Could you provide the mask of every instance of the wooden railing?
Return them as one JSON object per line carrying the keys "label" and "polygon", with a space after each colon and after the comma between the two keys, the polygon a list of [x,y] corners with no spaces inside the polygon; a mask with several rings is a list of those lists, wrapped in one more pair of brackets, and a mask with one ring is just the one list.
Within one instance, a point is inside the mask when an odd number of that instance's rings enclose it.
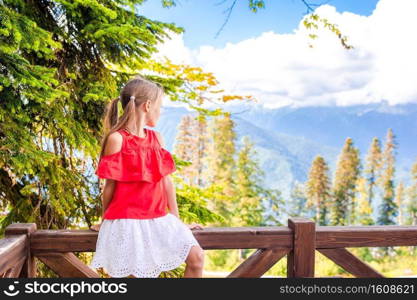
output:
{"label": "wooden railing", "polygon": [[[203,249],[258,249],[254,253],[226,277],[260,277],[282,258],[287,255],[287,277],[315,277],[315,251],[318,251],[356,277],[383,277],[383,275],[364,262],[359,259],[345,248],[350,247],[417,246],[417,226],[316,226],[313,221],[302,218],[289,218],[287,227],[213,227],[192,231]],[[35,257],[44,263],[60,277],[101,277],[95,271],[83,263],[73,252],[94,252],[99,232],[88,230],[36,230],[36,224],[31,223],[27,224],[15,223],[6,228],[5,238],[0,239],[0,277],[36,277]]]}

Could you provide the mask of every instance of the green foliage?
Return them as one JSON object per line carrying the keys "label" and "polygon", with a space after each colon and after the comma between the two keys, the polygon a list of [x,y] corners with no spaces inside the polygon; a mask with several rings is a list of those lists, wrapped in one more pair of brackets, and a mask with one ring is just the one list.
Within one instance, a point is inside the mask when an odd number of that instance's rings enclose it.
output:
{"label": "green foliage", "polygon": [[[192,183],[184,191],[178,190],[178,200],[185,209],[183,217],[192,220],[193,207],[183,203],[182,194],[194,199],[194,203],[203,199],[208,199],[205,203],[217,215],[210,220],[210,225],[231,226],[263,226],[268,222],[278,225],[278,221],[269,215],[269,209],[273,210],[276,216],[281,214],[281,200],[279,191],[262,188],[263,173],[256,158],[256,153],[253,149],[253,143],[245,136],[241,149],[237,151],[235,141],[234,122],[228,112],[221,117],[212,118],[208,124],[197,117],[194,119],[188,116],[183,118],[180,125],[175,147],[176,155],[188,160],[178,173],[181,178],[181,185],[187,181]],[[207,267],[213,269],[230,266],[239,261],[245,251],[227,250],[213,250],[208,253]],[[200,170],[204,170],[202,176],[205,180],[200,182]],[[205,219],[205,215],[199,215],[200,220]],[[199,208],[198,213],[205,212]]]}
{"label": "green foliage", "polygon": [[[103,113],[107,101],[117,95],[122,85],[135,74],[151,71],[152,75],[143,75],[162,84],[171,100],[184,102],[199,113],[199,119],[224,115],[221,109],[209,110],[200,106],[208,97],[223,101],[251,99],[251,96],[223,95],[213,74],[191,66],[177,66],[168,61],[158,62],[150,60],[157,44],[167,37],[169,31],[180,33],[183,29],[174,25],[148,19],[136,13],[133,6],[142,4],[143,0],[106,1],[102,0],[63,0],[25,1],[3,0],[0,9],[0,161],[0,208],[8,213],[0,218],[0,237],[4,232],[5,227],[14,222],[35,222],[39,229],[78,228],[85,225],[89,227],[100,215],[100,187],[94,175]],[[174,174],[180,215],[185,222],[193,222],[238,225],[280,225],[278,219],[283,210],[279,191],[261,188],[262,175],[252,152],[250,143],[246,140],[237,160],[235,156],[233,123],[227,114],[213,139],[216,146],[213,156],[219,162],[212,175],[214,183],[204,187],[190,185]],[[348,141],[336,176],[335,193],[336,224],[344,224],[352,207],[355,181],[359,167],[358,153]],[[393,135],[392,131],[384,153],[385,163],[381,184],[384,194],[380,223],[390,225],[395,215]],[[417,167],[414,167],[407,212],[409,223],[417,223],[416,189]],[[319,23],[336,34],[345,47],[349,48],[337,27],[313,13],[307,20],[306,26],[316,30]],[[217,266],[232,265],[241,261],[240,252],[225,251],[214,260]],[[298,195],[293,213],[298,216],[305,212],[306,197]],[[265,6],[264,1],[249,0],[249,7],[254,13]],[[183,276],[183,267],[161,274],[162,278]],[[48,277],[54,276],[40,262],[40,273]],[[213,210],[209,208],[214,199],[225,208]],[[175,0],[161,0],[163,7],[175,6]],[[186,166],[187,162],[177,159],[178,167]],[[310,38],[318,37],[311,33]],[[79,254],[85,260],[84,254]]]}
{"label": "green foliage", "polygon": [[[330,22],[327,18],[321,17],[317,13],[312,12],[312,13],[308,15],[304,18],[303,23],[306,29],[311,30],[318,30],[320,25],[325,29],[329,30],[330,32],[334,33],[339,40],[341,44],[345,49],[349,50],[354,48],[353,46],[348,44],[348,37],[343,35],[339,28],[337,24]],[[309,38],[313,40],[318,38],[318,34],[310,33]],[[313,45],[311,44],[308,46],[313,47]]]}
{"label": "green foliage", "polygon": [[[36,222],[40,229],[70,227],[74,224],[90,226],[100,215],[100,189],[94,173],[103,114],[107,101],[116,96],[122,86],[131,76],[146,70],[156,71],[152,75],[144,76],[161,83],[172,100],[181,95],[181,99],[195,109],[199,109],[200,100],[191,97],[203,84],[209,85],[217,81],[212,75],[191,67],[179,67],[168,63],[165,73],[153,68],[158,63],[149,59],[156,50],[156,45],[168,36],[168,30],[179,33],[184,30],[174,25],[148,19],[135,13],[133,6],[144,1],[69,1],[47,1],[42,5],[37,1],[26,2],[4,1],[0,9],[0,66],[3,71],[0,75],[0,144],[1,189],[5,191],[0,203],[9,210],[8,216],[2,219],[0,232],[11,222]],[[221,111],[204,109],[200,113],[217,115]],[[197,210],[201,204],[189,205]]]}
{"label": "green foliage", "polygon": [[[96,204],[99,200],[97,182],[91,182],[94,168],[94,160],[98,151],[97,143],[101,128],[101,119],[106,99],[113,97],[129,76],[125,71],[114,70],[111,66],[127,66],[143,68],[143,64],[155,50],[156,43],[166,36],[166,30],[182,31],[173,25],[149,20],[119,5],[118,1],[15,1],[5,0],[0,7],[0,98],[0,145],[1,189],[5,192],[1,199],[2,207],[9,207],[9,214],[1,221],[1,232],[12,222],[36,222],[39,229],[56,228],[66,228],[75,222],[86,222],[89,226],[97,213]],[[124,4],[132,4],[138,1],[124,1]]]}
{"label": "green foliage", "polygon": [[410,225],[417,225],[417,158],[411,169],[411,184],[407,192],[408,196],[408,201],[406,201],[406,223]]}
{"label": "green foliage", "polygon": [[236,163],[235,159],[236,149],[236,134],[234,130],[235,125],[229,113],[223,116],[211,120],[208,131],[209,139],[208,149],[205,158],[207,168],[204,175],[209,183],[220,187],[221,191],[213,200],[213,205],[217,213],[225,217],[226,222],[221,225],[226,226],[231,226],[233,221],[232,218],[235,207],[236,183]]}
{"label": "green foliage", "polygon": [[279,226],[283,225],[281,221],[283,216],[286,211],[285,207],[284,200],[280,191],[276,189],[271,189],[262,187],[259,191],[259,193],[262,197],[263,201],[262,200],[263,214],[263,221],[258,225],[263,226]]}
{"label": "green foliage", "polygon": [[216,222],[220,222],[224,221],[223,216],[217,214],[207,208],[208,203],[213,197],[216,193],[216,186],[210,186],[206,188],[202,188],[197,186],[191,185],[186,184],[182,178],[177,175],[174,179],[176,185],[177,199],[181,219],[187,223],[198,222],[204,224]]}
{"label": "green foliage", "polygon": [[[305,28],[311,31],[314,30],[318,30],[320,26],[334,34],[338,39],[343,47],[348,50],[355,48],[348,43],[348,36],[343,35],[337,24],[331,22],[326,18],[322,17],[316,13],[313,7],[317,7],[321,5],[317,4],[312,4],[303,0],[299,1],[306,6],[307,10],[306,15],[303,20],[303,24]],[[266,5],[265,0],[248,0],[248,7],[251,12],[256,13],[261,9],[265,9]],[[219,4],[230,3],[229,8],[224,11],[228,13],[225,22],[222,27],[219,31],[220,31],[228,21],[233,10],[238,0],[229,0],[231,1],[224,0]],[[168,7],[176,6],[177,0],[162,0],[163,6]],[[319,36],[315,33],[309,33],[308,36],[311,40],[316,40]],[[313,44],[309,43],[309,47],[313,48]]]}
{"label": "green foliage", "polygon": [[327,213],[330,208],[330,203],[331,191],[330,182],[328,174],[328,167],[323,157],[317,156],[314,160],[311,168],[309,173],[309,177],[307,183],[307,192],[308,200],[307,204],[309,208],[314,207],[316,212],[315,217],[315,221],[320,225],[327,225]]}
{"label": "green foliage", "polygon": [[[392,196],[384,196],[381,204],[379,208],[379,217],[377,221],[377,224],[382,225],[392,225],[396,224],[395,219],[397,215],[397,208],[398,208]],[[389,181],[388,180],[384,186],[384,189],[389,190],[393,190],[394,188],[393,181]]]}
{"label": "green foliage", "polygon": [[354,217],[353,224],[366,225],[373,225],[374,223],[372,216],[373,211],[371,204],[369,200],[370,199],[369,195],[369,191],[366,184],[366,179],[362,177],[359,177],[356,183],[356,194],[354,200],[354,208],[355,212]]}
{"label": "green foliage", "polygon": [[[35,222],[39,229],[58,229],[88,227],[101,216],[100,185],[94,174],[99,147],[98,142],[102,134],[102,118],[107,101],[117,96],[123,84],[134,75],[151,70],[156,62],[150,60],[158,44],[172,32],[181,33],[183,29],[174,25],[149,19],[137,14],[133,8],[144,1],[65,0],[47,1],[17,1],[5,0],[0,7],[0,101],[0,188],[3,192],[0,199],[0,208],[8,213],[1,219],[0,235],[8,225],[14,222]],[[162,84],[166,92],[173,100],[181,93],[181,99],[195,109],[199,109],[200,101],[191,97],[205,80],[211,83],[215,78],[199,69],[189,76],[183,77],[191,68],[180,69],[171,64],[171,73],[157,72],[143,76]],[[200,190],[183,185],[178,191],[180,211],[185,220],[204,223],[222,219],[207,209],[205,201],[210,197],[210,189]],[[220,110],[211,111],[204,108],[202,114],[219,114]],[[195,82],[201,83],[185,89]],[[163,1],[163,5],[169,5],[168,1]],[[46,268],[43,274],[49,274]]]}
{"label": "green foliage", "polygon": [[266,8],[265,7],[265,2],[262,0],[249,0],[249,7],[251,11],[256,13],[260,9]]}
{"label": "green foliage", "polygon": [[248,226],[258,226],[263,223],[262,216],[264,209],[261,202],[262,198],[261,176],[265,173],[259,168],[259,164],[255,157],[256,153],[253,149],[253,144],[248,137],[243,137],[243,145],[240,151],[239,151],[237,160],[236,183],[237,190],[234,217],[236,227],[239,223]]}
{"label": "green foliage", "polygon": [[331,225],[344,225],[348,224],[355,219],[353,207],[353,201],[355,193],[356,182],[360,173],[361,165],[360,163],[359,150],[353,146],[353,142],[351,138],[346,138],[345,144],[339,157],[333,185],[333,204],[331,212]]}
{"label": "green foliage", "polygon": [[156,73],[159,77],[149,76],[155,81],[159,82],[164,85],[165,93],[169,96],[171,101],[185,103],[191,108],[196,111],[200,120],[204,120],[208,117],[214,117],[226,114],[221,108],[209,109],[202,107],[203,103],[208,100],[212,102],[216,102],[220,105],[227,102],[236,100],[239,101],[254,101],[253,97],[249,95],[229,95],[224,93],[224,90],[218,87],[219,83],[213,73],[209,72],[204,72],[200,67],[196,67],[184,64],[178,65],[172,63],[166,56],[162,61],[149,60],[146,65],[147,70]]}
{"label": "green foliage", "polygon": [[395,136],[390,128],[387,133],[385,146],[383,153],[382,173],[379,183],[380,181],[381,188],[383,192],[382,201],[380,208],[377,224],[382,225],[391,225],[396,223],[395,219],[398,213],[397,209],[398,209],[395,199],[394,175],[395,171],[395,151],[397,144],[395,140]]}
{"label": "green foliage", "polygon": [[296,181],[293,186],[291,190],[291,196],[290,194],[291,203],[289,212],[289,216],[292,217],[310,217],[311,214],[314,218],[315,213],[308,207],[307,203],[308,199],[306,193],[306,184]]}
{"label": "green foliage", "polygon": [[367,156],[366,162],[366,166],[364,171],[368,186],[368,191],[369,203],[372,204],[376,187],[377,189],[377,181],[380,176],[381,171],[382,157],[380,142],[378,138],[374,137]]}

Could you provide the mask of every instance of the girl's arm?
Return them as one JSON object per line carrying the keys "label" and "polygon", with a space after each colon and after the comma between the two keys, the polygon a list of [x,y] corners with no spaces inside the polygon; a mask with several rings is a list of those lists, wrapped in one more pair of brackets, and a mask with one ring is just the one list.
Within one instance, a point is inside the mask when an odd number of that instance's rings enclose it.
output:
{"label": "girl's arm", "polygon": [[[173,183],[172,179],[170,175],[166,175],[166,176],[162,178],[163,182],[164,188],[167,194],[167,203],[169,211],[173,214],[179,219],[180,219],[179,215],[178,206],[176,199],[176,196],[175,187]],[[194,223],[186,225],[191,229],[203,229],[202,225]],[[164,142],[162,137],[159,132],[155,132],[161,146],[164,147]]]}
{"label": "girl's arm", "polygon": [[[108,207],[112,199],[113,194],[115,186],[115,180],[106,178],[104,184],[103,191],[101,199],[102,203],[102,214],[101,218],[102,218],[101,222],[103,221],[104,214]],[[110,134],[107,141],[103,155],[109,155],[117,152],[121,150],[123,139],[120,133],[116,132]],[[91,226],[90,229],[99,231],[100,226],[102,223]]]}
{"label": "girl's arm", "polygon": [[103,189],[102,198],[101,196],[102,204],[102,219],[112,199],[113,194],[115,186],[115,180],[111,179],[105,179],[105,183]]}
{"label": "girl's arm", "polygon": [[167,202],[169,211],[173,214],[179,218],[178,203],[177,205],[175,187],[172,180],[171,175],[167,175],[162,179],[164,184],[164,188],[167,194]]}
{"label": "girl's arm", "polygon": [[[173,183],[172,179],[170,175],[166,175],[162,180],[163,180],[164,190],[166,191],[167,195],[167,203],[169,211],[173,214],[179,218],[178,203],[177,205],[175,187]],[[157,137],[160,145],[162,146],[160,147],[164,147],[164,141],[162,136],[159,132],[155,131]]]}
{"label": "girl's arm", "polygon": [[109,179],[105,179],[105,183],[103,188],[103,192],[101,197],[102,203],[102,209],[101,220],[99,224],[95,224],[91,226],[90,225],[90,229],[95,231],[99,231],[101,224],[102,223],[104,219],[103,219],[105,212],[107,209],[112,199],[113,194],[115,185],[115,180]]}
{"label": "girl's arm", "polygon": [[[168,207],[169,211],[173,214],[179,219],[180,219],[179,214],[178,207],[176,199],[176,194],[174,185],[172,179],[170,175],[166,175],[162,180],[163,180],[164,188],[166,190],[168,199],[167,201],[168,203]],[[203,229],[203,226],[200,224],[193,223],[191,224],[187,224],[187,226],[191,229]]]}

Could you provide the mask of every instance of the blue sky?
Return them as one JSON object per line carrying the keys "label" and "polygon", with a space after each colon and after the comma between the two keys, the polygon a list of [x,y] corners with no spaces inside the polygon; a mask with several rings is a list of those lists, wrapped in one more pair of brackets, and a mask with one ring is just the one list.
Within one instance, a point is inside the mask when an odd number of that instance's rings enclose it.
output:
{"label": "blue sky", "polygon": [[[258,36],[264,32],[271,31],[282,34],[285,33],[291,33],[298,25],[306,11],[306,7],[302,4],[301,0],[265,0],[266,4],[266,8],[254,13],[248,10],[248,0],[238,0],[238,1],[227,24],[217,38],[215,36],[227,17],[225,11],[231,4],[232,0],[223,1],[219,0],[178,0],[178,6],[167,9],[162,7],[160,0],[148,0],[142,5],[137,7],[138,13],[150,18],[165,22],[173,23],[185,29],[184,38],[184,45],[190,49],[195,49],[203,45],[209,45],[220,48],[225,46],[227,42],[234,43],[250,38]],[[343,0],[315,1],[311,0],[310,3],[327,3],[336,7],[338,13],[348,11],[360,15],[368,16],[372,13],[376,6],[377,0]]]}
{"label": "blue sky", "polygon": [[[250,12],[247,6],[248,0],[239,0],[228,23],[218,38],[214,38],[226,18],[224,13],[233,0],[181,0],[177,7],[167,9],[162,7],[160,0],[147,0],[144,5],[137,7],[138,12],[152,19],[176,24],[186,29],[184,34],[175,36],[158,46],[155,59],[166,57],[175,63],[201,67],[204,71],[213,73],[222,88],[227,94],[251,95],[266,107],[335,105],[342,106],[375,103],[387,101],[390,105],[417,102],[417,87],[414,80],[417,76],[417,42],[409,37],[415,36],[417,0],[331,0],[317,8],[317,14],[337,26],[353,48],[348,51],[343,47],[335,34],[320,24],[319,30],[310,30],[301,25],[307,9],[300,0],[266,0],[266,8],[256,13]],[[307,37],[313,32],[318,37],[313,42]]]}

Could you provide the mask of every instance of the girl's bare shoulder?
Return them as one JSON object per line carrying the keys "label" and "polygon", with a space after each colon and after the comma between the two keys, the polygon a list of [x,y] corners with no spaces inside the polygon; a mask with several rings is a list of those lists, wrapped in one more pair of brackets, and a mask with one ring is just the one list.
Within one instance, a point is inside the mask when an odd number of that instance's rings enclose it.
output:
{"label": "girl's bare shoulder", "polygon": [[109,155],[120,151],[122,147],[123,138],[122,134],[117,131],[110,134],[109,135],[105,146],[104,155]]}

